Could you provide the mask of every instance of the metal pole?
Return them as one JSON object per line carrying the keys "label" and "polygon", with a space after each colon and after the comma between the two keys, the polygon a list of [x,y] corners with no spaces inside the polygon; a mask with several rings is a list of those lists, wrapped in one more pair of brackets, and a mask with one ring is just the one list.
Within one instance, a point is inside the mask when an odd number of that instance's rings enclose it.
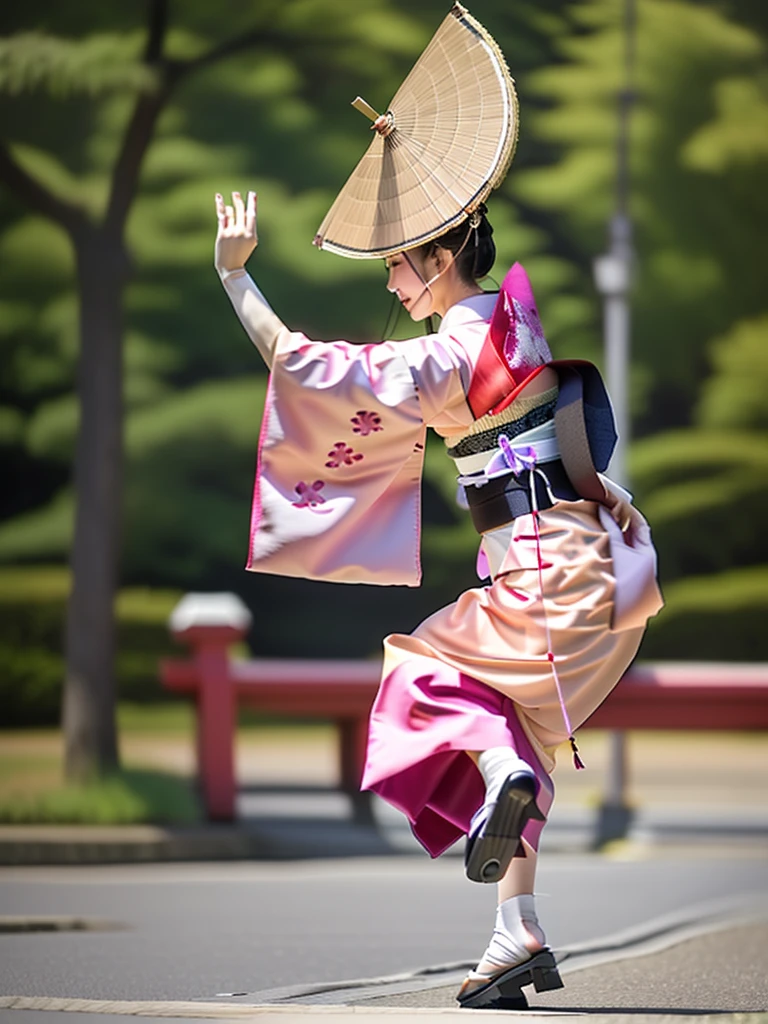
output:
{"label": "metal pole", "polygon": [[[616,209],[609,226],[609,251],[595,261],[596,284],[604,302],[604,339],[606,382],[613,404],[619,438],[609,469],[612,478],[625,487],[629,483],[626,456],[630,434],[629,398],[630,328],[629,291],[633,258],[631,222],[629,216],[629,130],[631,109],[634,97],[635,0],[624,0],[625,84],[619,96],[619,119],[617,141]],[[615,729],[610,734],[609,764],[605,790],[598,817],[595,846],[600,847],[612,840],[627,837],[633,814],[627,796],[627,754],[626,733]]]}
{"label": "metal pole", "polygon": [[633,258],[630,221],[625,214],[618,213],[612,218],[610,227],[611,243],[608,258],[613,264],[613,281],[607,286],[603,279],[604,311],[604,338],[606,383],[612,400],[619,438],[609,468],[610,477],[623,486],[628,487],[629,477],[626,458],[630,436],[629,391],[628,385],[630,356],[630,317],[629,294],[632,262]]}

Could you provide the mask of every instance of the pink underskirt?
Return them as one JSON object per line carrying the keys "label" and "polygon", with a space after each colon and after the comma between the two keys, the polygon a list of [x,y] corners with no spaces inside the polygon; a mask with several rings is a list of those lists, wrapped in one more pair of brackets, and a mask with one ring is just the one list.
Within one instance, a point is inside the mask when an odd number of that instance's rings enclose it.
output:
{"label": "pink underskirt", "polygon": [[[534,769],[539,785],[538,806],[546,817],[553,802],[554,787],[519,723],[513,701],[498,691],[433,658],[415,656],[397,666],[383,680],[371,714],[367,763],[362,782],[363,790],[371,790],[405,814],[417,839],[432,857],[437,857],[468,831],[471,819],[483,802],[485,794],[483,779],[466,751],[481,751],[500,746],[511,747]],[[523,832],[524,838],[536,851],[544,822],[529,820]]]}

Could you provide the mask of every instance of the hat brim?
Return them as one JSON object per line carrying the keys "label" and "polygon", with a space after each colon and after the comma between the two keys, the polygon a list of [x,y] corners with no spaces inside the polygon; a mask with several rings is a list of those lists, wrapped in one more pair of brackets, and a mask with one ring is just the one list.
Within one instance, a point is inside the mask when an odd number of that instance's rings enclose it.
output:
{"label": "hat brim", "polygon": [[365,259],[385,257],[435,239],[470,215],[504,179],[515,150],[518,128],[518,106],[514,83],[499,48],[488,32],[457,3],[443,22],[394,97],[388,113],[394,128],[386,136],[376,133],[369,148],[342,189],[319,228],[314,243],[321,248],[350,258]]}

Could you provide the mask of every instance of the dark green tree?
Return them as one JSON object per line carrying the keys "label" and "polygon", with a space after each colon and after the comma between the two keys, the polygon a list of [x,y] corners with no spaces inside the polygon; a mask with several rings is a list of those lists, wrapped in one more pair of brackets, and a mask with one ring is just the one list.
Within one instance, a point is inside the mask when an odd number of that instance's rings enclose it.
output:
{"label": "dark green tree", "polygon": [[[35,108],[43,122],[10,112],[6,129],[10,141],[0,144],[0,183],[40,218],[56,225],[69,241],[74,258],[79,326],[76,382],[78,427],[74,463],[75,520],[71,552],[72,588],[68,604],[63,720],[66,742],[65,768],[67,776],[82,779],[116,764],[113,604],[119,573],[123,470],[124,389],[123,384],[124,295],[134,270],[127,233],[145,162],[161,119],[191,77],[247,51],[253,63],[274,62],[287,53],[305,67],[300,87],[309,91],[332,64],[339,72],[357,62],[358,46],[375,33],[384,7],[378,1],[355,13],[337,4],[336,18],[326,5],[307,0],[286,3],[266,2],[222,14],[199,4],[187,9],[175,27],[170,24],[169,0],[148,0],[144,29],[132,25],[128,16],[95,7],[75,12],[18,11],[16,20],[38,14],[43,23],[55,23],[58,31],[19,31],[0,41],[0,88],[27,113]],[[69,173],[53,159],[27,149],[38,123],[50,124],[63,109],[59,100],[75,97],[81,120],[74,128],[79,150]],[[113,138],[99,137],[99,121],[111,107]],[[395,31],[391,41],[378,49],[383,54],[403,48],[403,33]],[[98,164],[99,182],[83,186]],[[220,40],[221,21],[226,21],[232,34]],[[30,93],[36,102],[23,106]],[[113,151],[104,159],[104,144]]]}

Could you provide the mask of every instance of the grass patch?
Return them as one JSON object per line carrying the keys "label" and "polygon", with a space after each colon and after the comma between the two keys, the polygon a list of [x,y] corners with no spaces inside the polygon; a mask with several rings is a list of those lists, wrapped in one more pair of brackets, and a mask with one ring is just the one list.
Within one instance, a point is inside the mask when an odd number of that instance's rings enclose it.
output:
{"label": "grass patch", "polygon": [[195,727],[195,709],[190,701],[179,701],[147,704],[129,703],[120,702],[117,711],[117,724],[120,735],[129,734],[139,734],[154,735],[159,733],[178,734],[193,734]]}
{"label": "grass patch", "polygon": [[[63,780],[64,740],[60,729],[17,729],[0,731],[0,824],[182,824],[205,820],[194,781],[195,710],[191,702],[179,700],[155,704],[119,703],[117,716],[122,769],[111,776],[86,786],[69,785]],[[301,758],[308,748],[326,758],[325,748],[336,743],[333,724],[280,724],[257,713],[245,711],[240,716],[237,737],[238,752],[256,777],[280,778],[280,769],[270,774],[275,760],[287,765],[290,779],[295,750]]]}
{"label": "grass patch", "polygon": [[61,777],[61,758],[44,750],[39,751],[31,750],[10,753],[6,751],[0,752],[0,804],[9,793],[32,793],[56,787]]}
{"label": "grass patch", "polygon": [[170,773],[147,769],[127,768],[112,775],[82,786],[64,785],[36,792],[11,792],[0,794],[0,824],[83,824],[120,825],[144,823],[167,824],[191,824],[202,820],[201,808],[189,780]]}
{"label": "grass patch", "polygon": [[[118,730],[121,736],[141,736],[154,737],[162,733],[175,736],[182,735],[194,736],[196,728],[196,712],[192,701],[178,700],[173,702],[149,703],[145,704],[121,702],[118,707],[117,716]],[[265,713],[255,709],[241,706],[237,708],[237,726],[241,729],[273,730],[278,733],[290,735],[302,735],[307,731],[323,731],[326,727],[313,718],[301,719]]]}

